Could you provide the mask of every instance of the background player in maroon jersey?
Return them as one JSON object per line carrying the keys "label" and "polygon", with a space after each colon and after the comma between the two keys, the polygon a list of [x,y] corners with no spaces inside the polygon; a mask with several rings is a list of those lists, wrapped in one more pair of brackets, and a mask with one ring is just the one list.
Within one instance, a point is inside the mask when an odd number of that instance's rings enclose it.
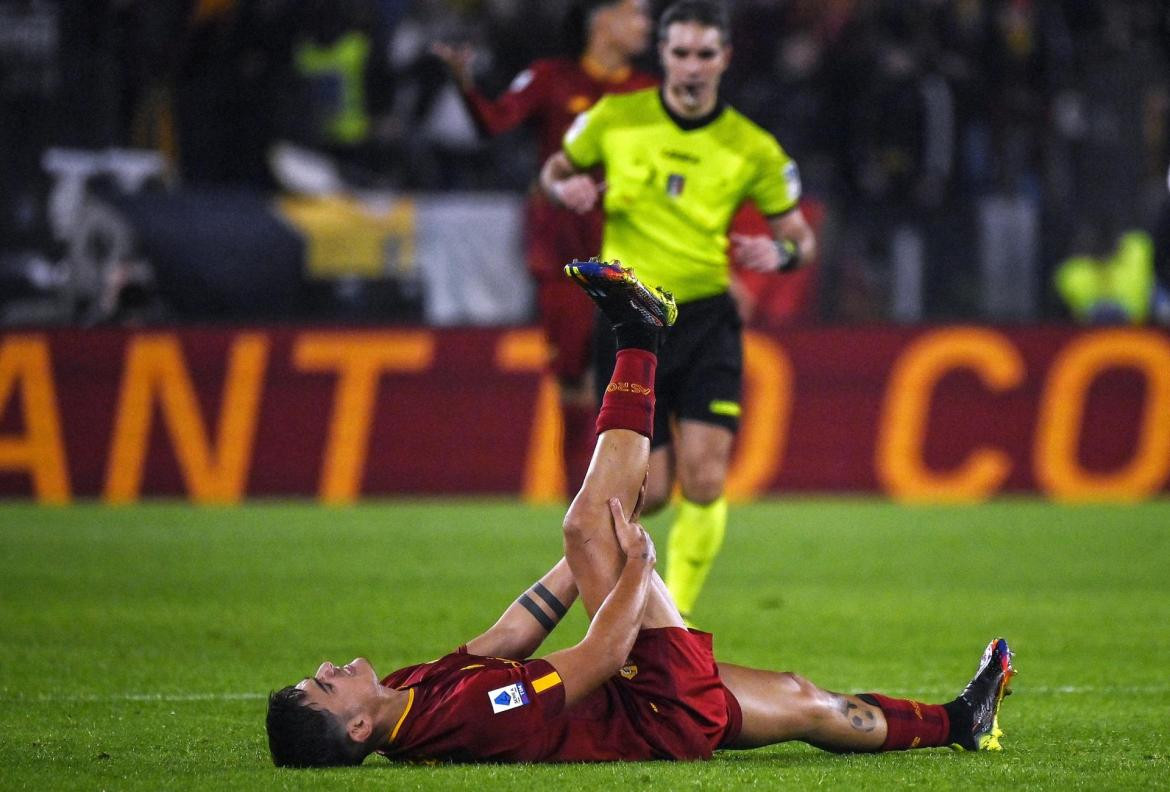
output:
{"label": "background player in maroon jersey", "polygon": [[[582,51],[575,57],[539,59],[515,77],[509,89],[494,101],[482,95],[473,83],[471,68],[472,50],[469,46],[434,45],[431,50],[447,63],[481,132],[494,137],[529,121],[535,125],[541,162],[560,148],[562,136],[577,115],[595,103],[604,93],[623,92],[655,85],[656,78],[633,68],[632,59],[646,50],[651,26],[646,0],[581,0],[570,10],[584,28]],[[563,277],[562,266],[567,261],[600,253],[602,219],[600,210],[580,215],[556,206],[536,187],[529,192],[526,209],[526,258],[536,283],[540,318],[551,351],[551,369],[558,382],[564,429],[563,451],[568,491],[573,493],[586,475],[594,438],[592,427],[596,404],[590,375],[594,312],[590,301]]]}
{"label": "background player in maroon jersey", "polygon": [[[364,657],[340,667],[326,661],[308,678],[270,695],[267,722],[270,749],[276,765],[302,766],[358,763],[376,751],[392,759],[466,761],[593,761],[709,758],[716,748],[748,748],[799,739],[833,751],[878,751],[954,744],[971,750],[999,748],[998,707],[1013,672],[1005,640],[991,641],[974,679],[957,699],[940,706],[870,694],[844,695],[824,691],[799,676],[716,663],[709,634],[687,629],[655,567],[655,546],[636,519],[647,468],[654,409],[653,387],[660,325],[671,325],[677,312],[671,298],[649,291],[619,265],[574,262],[569,268],[612,321],[620,351],[597,421],[599,435],[591,468],[563,523],[564,558],[505,611],[490,629],[441,659],[396,671],[380,681]],[[573,647],[528,660],[579,594],[591,622],[585,637]],[[622,504],[636,504],[628,515]]]}

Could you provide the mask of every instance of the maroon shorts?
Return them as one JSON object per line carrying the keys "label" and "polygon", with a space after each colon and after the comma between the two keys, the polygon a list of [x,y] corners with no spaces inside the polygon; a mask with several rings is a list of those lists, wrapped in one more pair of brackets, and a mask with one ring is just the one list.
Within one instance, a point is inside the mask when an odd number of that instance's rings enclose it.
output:
{"label": "maroon shorts", "polygon": [[642,734],[655,750],[672,759],[708,759],[714,750],[733,741],[742,729],[742,712],[736,699],[721,682],[712,649],[712,636],[708,633],[680,628],[667,627],[641,630],[622,673],[624,693],[631,694],[644,706],[637,706]]}

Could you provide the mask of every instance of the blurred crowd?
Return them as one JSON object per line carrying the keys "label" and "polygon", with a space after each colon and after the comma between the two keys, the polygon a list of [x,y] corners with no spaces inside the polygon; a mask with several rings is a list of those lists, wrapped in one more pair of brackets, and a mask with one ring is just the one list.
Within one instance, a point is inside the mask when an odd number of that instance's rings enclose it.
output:
{"label": "blurred crowd", "polygon": [[[1107,265],[1129,233],[1148,234],[1155,275],[1170,283],[1167,170],[1170,159],[1170,12],[1161,0],[734,0],[732,8],[734,57],[723,87],[726,99],[775,135],[801,166],[806,197],[825,209],[815,315],[824,321],[1043,320],[1080,314],[1059,286],[1058,269],[1073,259]],[[163,157],[159,178],[186,188],[221,186],[271,192],[279,188],[272,147],[281,140],[327,156],[347,183],[363,189],[418,192],[528,189],[538,166],[532,137],[523,132],[480,140],[442,64],[427,51],[435,40],[474,44],[476,81],[490,96],[502,90],[534,58],[574,51],[581,32],[565,29],[567,0],[0,0],[0,254],[52,245],[46,147],[151,149]]]}

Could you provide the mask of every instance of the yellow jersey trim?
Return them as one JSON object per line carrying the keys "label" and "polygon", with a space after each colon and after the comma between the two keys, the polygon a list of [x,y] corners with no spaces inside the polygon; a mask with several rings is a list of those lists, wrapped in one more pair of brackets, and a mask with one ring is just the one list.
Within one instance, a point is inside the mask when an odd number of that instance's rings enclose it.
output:
{"label": "yellow jersey trim", "polygon": [[532,685],[535,693],[540,693],[561,683],[561,679],[558,672],[554,671],[533,680]]}
{"label": "yellow jersey trim", "polygon": [[388,743],[394,742],[405,719],[410,711],[415,697],[415,688],[411,687],[408,691],[408,699],[404,710],[394,727],[389,738]]}

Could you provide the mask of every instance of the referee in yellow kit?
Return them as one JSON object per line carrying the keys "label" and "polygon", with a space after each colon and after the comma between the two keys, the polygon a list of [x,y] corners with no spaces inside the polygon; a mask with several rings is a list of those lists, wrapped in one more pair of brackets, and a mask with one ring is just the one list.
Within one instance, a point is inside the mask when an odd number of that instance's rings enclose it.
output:
{"label": "referee in yellow kit", "polygon": [[[742,266],[762,272],[788,271],[815,257],[816,239],[799,207],[800,181],[797,168],[774,137],[719,99],[719,83],[730,62],[729,21],[724,6],[711,0],[680,0],[665,10],[659,22],[659,53],[665,77],[662,87],[605,97],[577,118],[565,135],[562,149],[545,161],[541,184],[552,199],[578,212],[587,212],[603,197],[605,220],[602,260],[619,260],[634,269],[640,282],[674,292],[680,316],[660,349],[656,383],[657,407],[643,513],[660,508],[669,498],[676,476],[683,496],[668,540],[666,581],[684,617],[691,612],[726,531],[727,513],[724,487],[741,410],[742,382],[742,324],[730,295],[729,244]],[[768,219],[772,236],[728,235],[729,223],[740,204],[751,197]],[[612,334],[599,334],[597,383],[608,382],[614,354]],[[604,183],[598,183],[589,173],[604,167]]]}

